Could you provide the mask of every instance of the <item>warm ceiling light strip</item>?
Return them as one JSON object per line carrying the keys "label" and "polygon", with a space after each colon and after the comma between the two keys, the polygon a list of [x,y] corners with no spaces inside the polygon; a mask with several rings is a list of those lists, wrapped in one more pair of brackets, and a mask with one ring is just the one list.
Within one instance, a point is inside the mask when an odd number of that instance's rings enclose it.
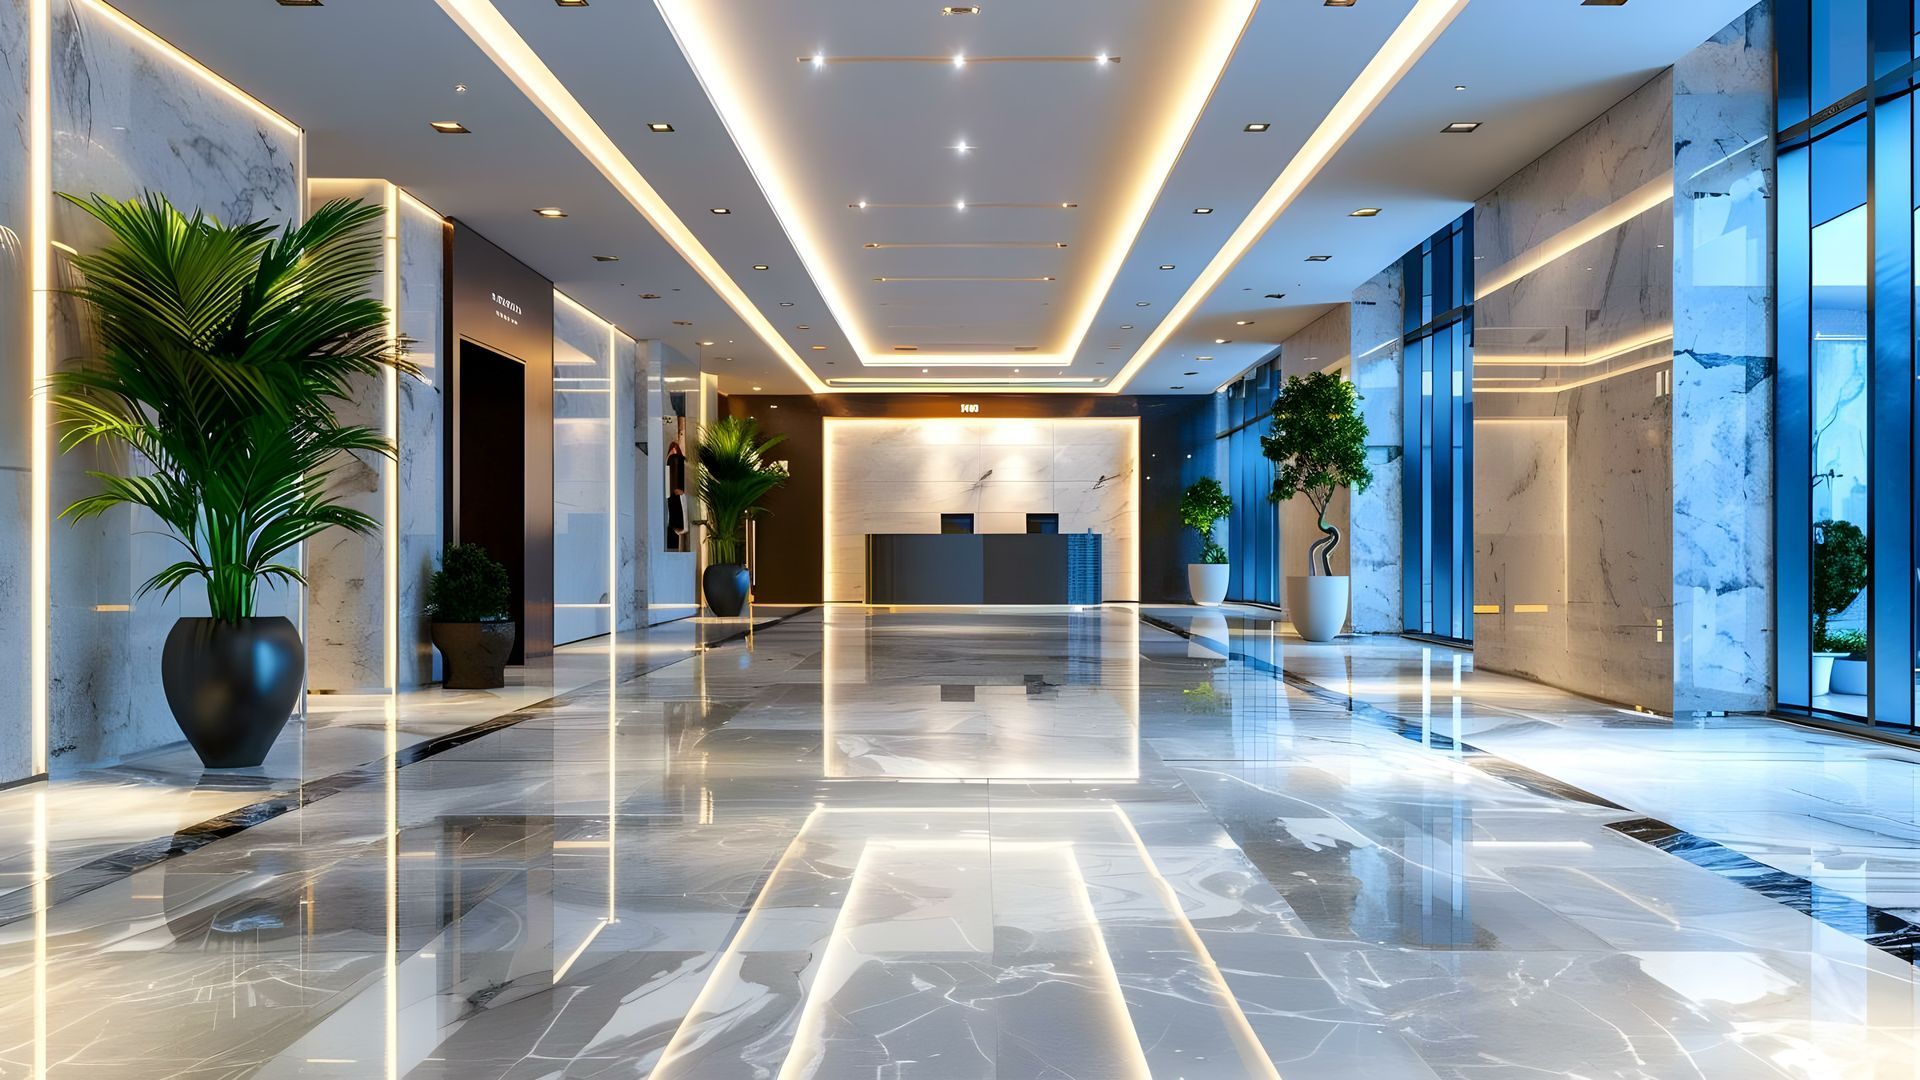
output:
{"label": "warm ceiling light strip", "polygon": [[1469,0],[1419,0],[1304,143],[1211,261],[1121,370],[1108,391],[1118,394],[1158,351],[1266,231],[1297,198],[1466,5]]}
{"label": "warm ceiling light strip", "polygon": [[437,0],[440,6],[629,202],[643,215],[656,230],[813,393],[826,390],[824,385],[625,155],[489,0]]}
{"label": "warm ceiling light strip", "polygon": [[872,279],[877,283],[1041,283],[1053,282],[1057,279],[1052,276],[882,276]]}
{"label": "warm ceiling light strip", "polygon": [[817,67],[857,64],[930,64],[951,68],[972,66],[978,64],[1037,63],[1086,63],[1100,65],[1120,62],[1121,57],[1109,55],[1070,55],[968,56],[958,59],[952,54],[938,56],[926,55],[866,55],[844,56],[816,55],[796,56],[796,62]]}
{"label": "warm ceiling light strip", "polygon": [[1029,377],[932,377],[908,379],[873,376],[869,377],[849,377],[829,379],[829,384],[834,387],[863,386],[869,387],[970,386],[1063,385],[1086,386],[1100,382],[1099,377],[1047,377],[1043,376]]}
{"label": "warm ceiling light strip", "polygon": [[1058,250],[1068,246],[1063,242],[1033,241],[978,241],[974,242],[869,242],[862,245],[866,250],[983,249],[1039,249]]}
{"label": "warm ceiling light strip", "polygon": [[[966,204],[968,209],[1077,209],[1080,204],[1073,202],[1048,202],[1044,203],[1022,202],[970,202]],[[850,209],[926,209],[950,211],[956,210],[956,204],[950,201],[937,203],[881,202],[861,202],[848,204]]]}
{"label": "warm ceiling light strip", "polygon": [[1567,227],[1488,273],[1475,273],[1475,299],[1484,298],[1545,267],[1673,198],[1673,182],[1670,172],[1664,172],[1634,191],[1584,219]]}
{"label": "warm ceiling light strip", "polygon": [[[1183,57],[1186,67],[1170,84],[1175,89],[1161,98],[1161,110],[1138,125],[1145,135],[1129,189],[1115,202],[1114,227],[1104,230],[1107,248],[1089,256],[1094,273],[1083,275],[1079,296],[1062,304],[1071,313],[1062,339],[1050,353],[966,357],[953,362],[985,366],[1066,365],[1073,358],[1224,70],[1257,4],[1255,0],[1220,0],[1195,7],[1196,38],[1206,44]],[[790,187],[769,135],[747,97],[745,77],[734,74],[736,47],[710,0],[656,0],[679,44],[815,282],[862,364],[882,364],[885,350],[870,348],[850,292],[838,279],[827,253],[834,250],[817,236],[806,202]],[[808,65],[838,63],[858,59],[817,54],[802,58]],[[952,67],[953,55],[930,58]],[[994,60],[968,56],[966,65]],[[940,357],[922,356],[922,361],[943,362]],[[1099,64],[1100,55],[1082,58]]]}

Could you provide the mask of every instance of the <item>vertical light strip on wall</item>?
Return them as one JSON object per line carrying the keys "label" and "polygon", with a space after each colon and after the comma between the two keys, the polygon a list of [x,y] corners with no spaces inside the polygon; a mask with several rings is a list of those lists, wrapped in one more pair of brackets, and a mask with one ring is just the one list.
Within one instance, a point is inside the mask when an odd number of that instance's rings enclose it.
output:
{"label": "vertical light strip on wall", "polygon": [[51,467],[50,422],[46,382],[50,374],[51,128],[50,75],[51,53],[51,0],[30,0],[28,38],[29,186],[29,332],[31,361],[30,432],[30,627],[30,769],[35,775],[48,772],[49,716],[50,552],[49,548]]}
{"label": "vertical light strip on wall", "polygon": [[1161,348],[1325,166],[1466,5],[1469,0],[1419,0],[1304,143],[1213,258],[1113,380],[1106,391],[1118,394]]}
{"label": "vertical light strip on wall", "polygon": [[[384,631],[383,662],[385,685],[390,695],[399,693],[399,547],[400,543],[399,454],[399,371],[388,365],[383,374],[383,433],[394,453],[383,462],[383,607]],[[385,242],[384,300],[388,313],[388,341],[397,343],[400,336],[400,206],[398,186],[390,182],[385,185]]]}

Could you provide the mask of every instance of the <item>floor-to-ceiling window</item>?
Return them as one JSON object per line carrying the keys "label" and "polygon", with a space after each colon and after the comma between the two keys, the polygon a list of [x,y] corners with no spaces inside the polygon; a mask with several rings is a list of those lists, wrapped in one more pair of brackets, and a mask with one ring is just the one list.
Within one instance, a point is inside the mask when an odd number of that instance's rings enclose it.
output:
{"label": "floor-to-ceiling window", "polygon": [[1913,92],[1916,84],[1915,0],[1777,0],[1779,155],[1778,362],[1775,463],[1778,704],[1784,711],[1856,719],[1908,733],[1915,718],[1915,591],[1920,575],[1914,544],[1915,368],[1913,257],[1920,219],[1915,193]]}
{"label": "floor-to-ceiling window", "polygon": [[1403,581],[1404,627],[1410,632],[1463,641],[1472,639],[1473,594],[1472,453],[1472,216],[1470,211],[1403,257],[1405,312],[1403,396]]}
{"label": "floor-to-ceiling window", "polygon": [[1272,464],[1262,453],[1260,438],[1266,432],[1275,394],[1282,378],[1277,352],[1217,394],[1217,440],[1221,443],[1225,483],[1237,509],[1230,519],[1228,545],[1231,560],[1230,599],[1269,604],[1279,604],[1279,509],[1269,500],[1274,478]]}

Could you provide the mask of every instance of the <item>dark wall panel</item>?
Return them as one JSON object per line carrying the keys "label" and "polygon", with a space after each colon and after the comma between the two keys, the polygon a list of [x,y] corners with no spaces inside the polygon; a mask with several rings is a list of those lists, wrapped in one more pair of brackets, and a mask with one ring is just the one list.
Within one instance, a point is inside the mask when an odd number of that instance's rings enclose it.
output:
{"label": "dark wall panel", "polygon": [[[481,523],[498,516],[489,506],[512,497],[501,490],[510,480],[479,457],[464,461],[461,450],[495,430],[503,440],[518,435],[521,447],[521,488],[516,497],[522,509],[522,549],[513,564],[521,606],[516,662],[548,658],[553,650],[554,555],[553,480],[553,292],[552,283],[456,219],[451,230],[448,264],[449,330],[456,347],[447,400],[453,403],[448,449],[451,477],[446,535],[454,542],[485,535],[494,525]],[[505,430],[512,420],[498,408],[469,407],[462,368],[470,343],[521,365],[519,431]],[[487,378],[508,385],[497,371]],[[476,422],[487,431],[470,430]]]}

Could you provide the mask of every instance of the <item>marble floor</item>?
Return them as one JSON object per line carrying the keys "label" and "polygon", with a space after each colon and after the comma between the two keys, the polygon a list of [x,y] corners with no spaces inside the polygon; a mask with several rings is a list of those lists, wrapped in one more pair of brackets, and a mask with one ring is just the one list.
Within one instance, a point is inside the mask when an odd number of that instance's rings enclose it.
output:
{"label": "marble floor", "polygon": [[[1390,638],[1307,646],[1259,612],[1111,607],[1081,610],[903,611],[842,607],[799,613],[746,639],[620,669],[470,737],[370,757],[355,782],[158,858],[136,860],[69,895],[29,873],[24,916],[0,921],[0,1077],[819,1078],[1914,1077],[1920,1009],[1906,918],[1920,909],[1899,878],[1915,846],[1913,755],[1756,719],[1682,726],[1473,671],[1465,655]],[[42,808],[27,845],[43,860],[53,825]],[[1858,841],[1857,888],[1848,893],[1841,849]],[[397,740],[398,715],[381,710],[382,739]]]}

